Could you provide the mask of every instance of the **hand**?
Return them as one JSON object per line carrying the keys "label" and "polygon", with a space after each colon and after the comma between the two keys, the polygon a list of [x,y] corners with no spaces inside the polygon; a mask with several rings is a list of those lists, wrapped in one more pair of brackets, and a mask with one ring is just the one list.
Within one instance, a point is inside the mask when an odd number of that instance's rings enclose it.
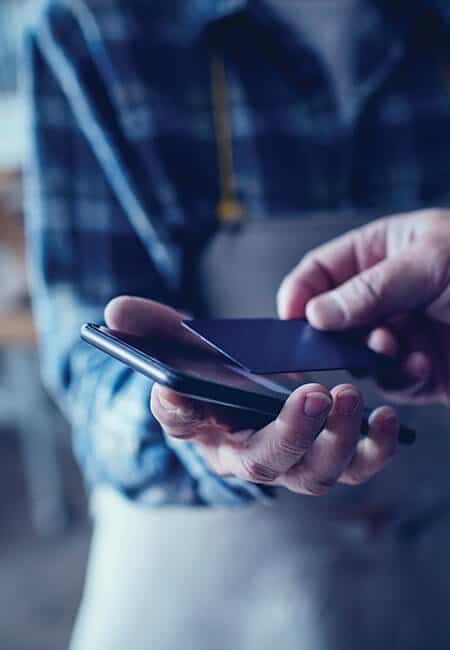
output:
{"label": "hand", "polygon": [[[231,476],[256,483],[286,487],[294,492],[312,495],[325,495],[336,482],[355,484],[365,481],[382,469],[395,453],[399,424],[394,411],[386,407],[379,409],[371,415],[369,436],[364,439],[359,438],[363,407],[363,401],[358,389],[351,385],[341,385],[330,391],[318,384],[311,384],[300,387],[289,397],[279,416],[261,429],[245,415],[235,409],[216,406],[205,402],[189,399],[155,383],[151,396],[151,410],[167,435],[191,441],[197,445],[211,468],[221,476]],[[168,307],[140,298],[123,297],[113,300],[106,309],[106,320],[109,327],[137,335],[182,337],[185,342],[190,338],[193,344],[197,339],[179,327],[182,316]]]}
{"label": "hand", "polygon": [[369,328],[368,344],[377,351],[401,358],[398,374],[379,378],[380,388],[394,401],[410,403],[427,403],[437,401],[450,405],[450,210],[428,210],[378,220],[362,228],[352,231],[309,253],[284,280],[278,294],[279,311],[282,318],[300,318],[306,316],[312,325],[320,329],[335,330],[364,326]]}

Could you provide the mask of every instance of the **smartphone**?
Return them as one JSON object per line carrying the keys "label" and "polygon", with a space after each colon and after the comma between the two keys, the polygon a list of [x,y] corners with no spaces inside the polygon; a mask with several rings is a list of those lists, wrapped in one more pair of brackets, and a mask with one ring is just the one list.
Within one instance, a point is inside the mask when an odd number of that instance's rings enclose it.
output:
{"label": "smartphone", "polygon": [[[155,382],[165,386],[188,397],[238,409],[244,413],[259,426],[269,422],[278,415],[288,397],[302,382],[301,375],[297,373],[272,374],[268,376],[256,375],[230,360],[215,350],[202,345],[189,345],[158,338],[147,339],[130,335],[93,324],[84,324],[81,330],[81,336],[83,340]],[[400,443],[411,444],[415,441],[415,432],[411,429],[401,426]],[[367,419],[363,423],[362,434],[368,433]],[[364,416],[371,414],[368,409]]]}

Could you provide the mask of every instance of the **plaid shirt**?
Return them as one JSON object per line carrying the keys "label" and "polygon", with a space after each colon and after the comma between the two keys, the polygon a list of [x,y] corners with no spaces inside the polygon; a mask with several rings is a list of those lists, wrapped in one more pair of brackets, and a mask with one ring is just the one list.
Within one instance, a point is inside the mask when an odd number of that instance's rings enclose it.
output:
{"label": "plaid shirt", "polygon": [[368,211],[381,214],[450,203],[450,97],[435,58],[437,50],[450,61],[450,48],[446,49],[450,25],[449,1],[369,1],[366,16],[354,30],[354,70],[356,78],[352,123],[345,126],[340,119],[331,87],[320,59],[259,0],[66,0],[47,2],[27,37],[27,88],[31,101],[30,123],[32,146],[27,186],[27,214],[30,265],[36,317],[40,334],[44,378],[73,423],[76,452],[90,486],[108,482],[130,498],[154,505],[170,503],[225,505],[241,504],[265,495],[257,486],[218,477],[209,470],[191,443],[167,440],[148,410],[149,381],[79,341],[79,326],[85,321],[102,322],[104,305],[117,294],[134,294],[177,305],[185,288],[188,270],[216,229],[215,211],[219,194],[216,143],[210,93],[209,63],[211,43],[222,47],[227,73],[238,195],[249,219],[271,219],[315,212]]}

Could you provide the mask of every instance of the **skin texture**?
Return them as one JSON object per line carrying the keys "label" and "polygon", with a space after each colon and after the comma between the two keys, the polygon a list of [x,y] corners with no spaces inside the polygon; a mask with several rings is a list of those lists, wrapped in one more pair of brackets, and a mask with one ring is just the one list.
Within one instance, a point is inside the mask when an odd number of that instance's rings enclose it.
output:
{"label": "skin texture", "polygon": [[[303,385],[291,394],[279,416],[271,423],[258,429],[253,422],[241,420],[234,409],[229,409],[186,398],[168,389],[155,384],[152,389],[150,403],[152,413],[160,423],[167,435],[188,440],[197,444],[208,464],[221,476],[232,476],[255,483],[285,487],[294,492],[317,496],[326,494],[337,483],[358,484],[367,480],[382,469],[394,454],[397,442],[399,423],[395,412],[386,406],[378,409],[371,415],[369,435],[363,440],[359,436],[363,407],[363,399],[358,389],[350,384],[338,385],[330,391],[318,384]],[[105,319],[109,327],[140,336],[167,336],[196,344],[197,339],[179,326],[185,316],[166,306],[144,299],[125,296],[114,299],[106,308]]]}
{"label": "skin texture", "polygon": [[434,209],[381,219],[349,233],[310,252],[284,280],[278,294],[278,308],[282,318],[306,317],[318,329],[342,330],[354,327],[367,327],[369,345],[377,351],[399,356],[403,361],[396,376],[378,377],[379,386],[389,399],[401,403],[423,404],[437,402],[450,405],[450,211]]}
{"label": "skin texture", "polygon": [[[380,388],[391,401],[420,404],[435,402],[450,404],[450,211],[434,209],[381,219],[345,235],[309,253],[283,281],[278,294],[278,305],[281,318],[306,318],[318,329],[342,330],[354,327],[367,327],[369,345],[374,349],[400,358],[399,373],[377,378]],[[198,445],[208,463],[217,473],[263,484],[284,486],[295,492],[313,495],[325,495],[337,481],[355,485],[365,481],[382,469],[394,454],[398,432],[398,420],[393,410],[383,406],[371,415],[369,436],[361,441],[358,436],[363,405],[361,395],[354,385],[340,385],[329,391],[316,383],[298,388],[291,396],[277,419],[261,429],[251,428],[252,423],[239,421],[234,411],[187,399],[159,386],[154,386],[151,397],[151,410],[168,435],[188,439]],[[146,336],[162,335],[186,338],[188,334],[178,326],[182,316],[170,308],[143,299],[124,297],[111,301],[106,310],[106,320],[111,327]]]}

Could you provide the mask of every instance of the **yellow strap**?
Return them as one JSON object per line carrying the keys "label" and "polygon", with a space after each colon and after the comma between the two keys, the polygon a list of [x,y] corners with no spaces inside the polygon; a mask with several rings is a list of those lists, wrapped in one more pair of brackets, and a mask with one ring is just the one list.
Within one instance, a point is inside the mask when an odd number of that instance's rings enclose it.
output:
{"label": "yellow strap", "polygon": [[223,57],[218,52],[214,52],[211,56],[210,64],[211,68],[211,90],[215,124],[215,130],[218,156],[220,183],[220,196],[216,211],[217,217],[222,224],[235,225],[243,220],[244,212],[236,192],[232,139],[225,68]]}

